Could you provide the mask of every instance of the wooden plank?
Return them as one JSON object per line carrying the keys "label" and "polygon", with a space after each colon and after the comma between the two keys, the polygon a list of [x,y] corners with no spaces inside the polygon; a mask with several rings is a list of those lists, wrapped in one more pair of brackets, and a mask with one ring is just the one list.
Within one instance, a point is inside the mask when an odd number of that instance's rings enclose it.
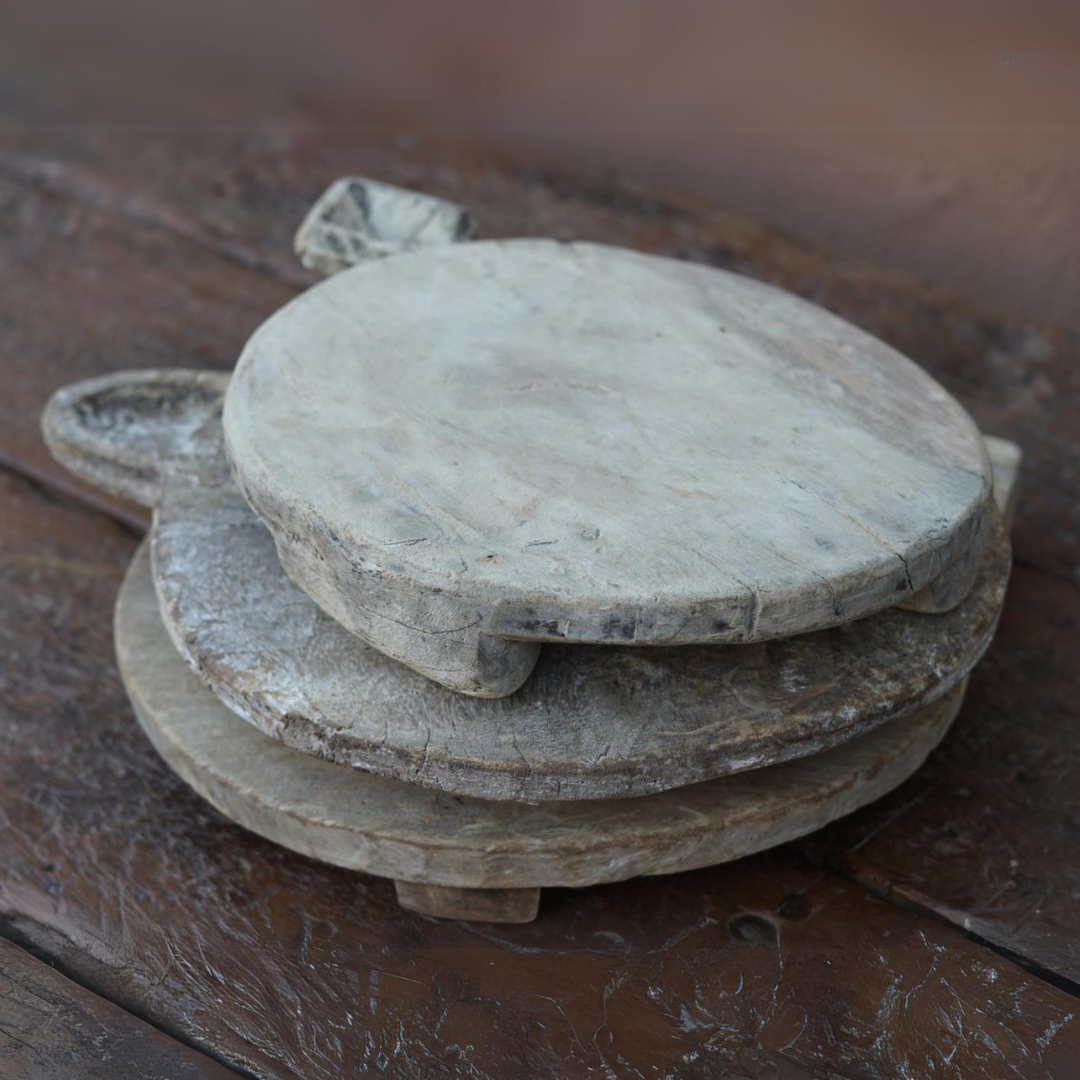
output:
{"label": "wooden plank", "polygon": [[224,1080],[239,1075],[218,1062],[179,1042],[82,987],[12,943],[0,938],[0,1075],[9,1080],[143,1080],[167,1076],[171,1080]]}
{"label": "wooden plank", "polygon": [[118,526],[3,475],[0,496],[8,510],[0,523],[0,636],[6,657],[0,723],[5,750],[0,766],[0,911],[12,927],[111,999],[268,1077],[313,1080],[378,1069],[416,1076],[455,1070],[477,1077],[665,1074],[693,1079],[736,1070],[747,1076],[889,1078],[899,1075],[1062,1077],[1080,1053],[1080,1018],[1075,999],[942,925],[878,900],[781,852],[710,870],[546,896],[537,923],[498,929],[434,921],[399,910],[391,884],[319,865],[253,837],[220,818],[171,775],[139,734],[111,665],[111,601],[134,541]]}

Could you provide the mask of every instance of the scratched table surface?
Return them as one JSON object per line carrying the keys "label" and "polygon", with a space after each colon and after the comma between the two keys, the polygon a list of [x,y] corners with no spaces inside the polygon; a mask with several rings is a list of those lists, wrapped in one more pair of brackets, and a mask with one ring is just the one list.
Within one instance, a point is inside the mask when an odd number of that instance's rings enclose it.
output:
{"label": "scratched table surface", "polygon": [[[678,192],[555,171],[459,140],[265,132],[139,138],[103,132],[4,136],[0,159],[0,1077],[258,1077],[286,1080],[352,1077],[875,1078],[1080,1078],[1080,588],[1080,340],[1054,328],[1022,326],[958,306],[897,274],[828,257]],[[231,366],[255,325],[314,280],[293,259],[290,236],[305,210],[333,177],[356,172],[430,191],[473,207],[487,236],[537,235],[603,241],[734,269],[792,289],[868,329],[923,364],[970,409],[983,429],[1018,441],[1028,455],[1015,538],[1016,566],[1000,631],[953,730],[922,771],[888,798],[808,839],[728,866],[595,888],[545,891],[538,921],[519,927],[440,922],[399,910],[389,882],[320,865],[241,831],[171,776],[136,725],[113,664],[110,617],[117,585],[147,523],[144,512],[82,486],[51,462],[38,434],[38,411],[56,386],[122,368]]]}

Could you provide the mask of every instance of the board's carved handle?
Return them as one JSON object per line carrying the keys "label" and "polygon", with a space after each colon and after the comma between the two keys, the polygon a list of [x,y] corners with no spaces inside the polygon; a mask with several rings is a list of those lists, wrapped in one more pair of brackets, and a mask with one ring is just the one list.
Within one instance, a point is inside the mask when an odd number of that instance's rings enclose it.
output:
{"label": "board's carved handle", "polygon": [[112,494],[149,506],[155,505],[164,476],[189,454],[191,439],[203,424],[220,416],[229,373],[211,371],[168,369],[123,372],[70,384],[53,394],[42,413],[42,434],[53,456],[76,476]]}
{"label": "board's carved handle", "polygon": [[423,247],[471,240],[476,231],[475,221],[467,209],[443,199],[361,177],[344,177],[334,182],[316,202],[303,221],[294,240],[295,250],[304,266],[331,275],[356,264]]}

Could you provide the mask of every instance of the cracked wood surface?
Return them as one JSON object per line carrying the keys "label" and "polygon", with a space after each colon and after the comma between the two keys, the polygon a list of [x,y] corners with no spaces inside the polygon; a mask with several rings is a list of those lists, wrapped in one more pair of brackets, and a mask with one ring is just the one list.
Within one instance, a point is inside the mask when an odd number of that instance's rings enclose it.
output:
{"label": "cracked wood surface", "polygon": [[291,245],[298,221],[334,177],[358,170],[438,195],[476,210],[486,237],[539,235],[614,244],[739,271],[781,286],[829,309],[916,360],[972,412],[981,429],[1006,435],[1025,448],[1025,472],[1035,480],[1020,527],[1041,533],[1040,565],[1068,575],[1080,540],[1080,521],[1070,514],[1076,484],[1060,470],[1080,383],[1076,336],[1053,328],[1020,326],[957,306],[897,272],[829,256],[676,190],[614,183],[606,174],[543,172],[534,164],[458,136],[428,135],[413,147],[396,146],[393,135],[370,134],[351,143],[301,131],[222,133],[211,141],[192,132],[149,140],[90,129],[51,133],[5,133],[0,152],[0,197],[7,212],[0,224],[10,262],[5,299],[14,378],[0,402],[0,454],[63,491],[73,485],[41,444],[37,418],[49,394],[66,383],[115,369],[167,365],[230,368],[258,324],[318,276],[299,268]]}
{"label": "cracked wood surface", "polygon": [[[425,138],[409,149],[376,135],[343,139],[302,131],[146,138],[85,130],[5,137],[0,157],[5,261],[0,305],[9,378],[0,401],[0,455],[51,490],[3,478],[0,561],[4,759],[0,764],[0,911],[85,983],[171,1029],[197,1035],[265,1077],[322,1077],[365,1068],[422,1076],[472,1061],[474,1075],[575,1077],[606,1060],[617,1077],[664,1067],[679,1080],[731,1070],[753,1077],[829,1075],[890,1080],[906,1071],[933,1077],[1070,1076],[1080,1055],[1074,1027],[1077,1010],[1077,708],[1072,672],[1080,661],[1080,594],[1073,575],[1080,534],[1075,404],[1080,396],[1080,343],[1074,335],[980,316],[890,272],[827,257],[677,192],[613,184],[609,177],[545,173],[456,139]],[[894,794],[799,849],[917,910],[901,910],[778,852],[717,869],[549,895],[539,923],[495,935],[436,925],[398,911],[389,885],[320,867],[239,832],[185,791],[138,735],[112,666],[108,614],[134,539],[84,506],[91,501],[134,523],[146,516],[72,481],[39,441],[37,413],[57,386],[116,367],[230,365],[252,328],[312,277],[296,267],[290,244],[296,221],[330,178],[357,171],[435,192],[476,209],[487,235],[548,235],[618,243],[748,271],[822,303],[921,362],[989,429],[1023,445],[1025,486],[1013,538],[1017,562],[999,635],[973,680],[963,714],[926,767]],[[978,942],[1022,958],[1037,974],[1022,971]],[[55,499],[77,491],[83,506]]]}
{"label": "cracked wood surface", "polygon": [[990,468],[979,432],[962,408],[932,378],[894,350],[815,305],[746,276],[604,245],[514,239],[440,245],[351,268],[304,293],[264,323],[246,345],[226,394],[224,429],[231,468],[244,495],[274,535],[282,563],[292,579],[340,623],[386,653],[451,689],[484,697],[504,697],[528,678],[540,642],[650,645],[743,643],[782,638],[849,622],[911,598],[961,559],[976,567],[991,520]]}

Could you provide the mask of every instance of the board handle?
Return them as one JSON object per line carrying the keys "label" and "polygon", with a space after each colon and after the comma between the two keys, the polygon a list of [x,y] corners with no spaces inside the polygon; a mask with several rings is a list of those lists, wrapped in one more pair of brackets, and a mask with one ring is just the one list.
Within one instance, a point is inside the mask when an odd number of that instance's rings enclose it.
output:
{"label": "board handle", "polygon": [[334,182],[312,206],[295,236],[294,249],[304,266],[329,275],[361,263],[425,247],[468,241],[476,235],[476,224],[471,212],[455,203],[420,192],[361,177],[343,177]]}
{"label": "board handle", "polygon": [[229,373],[201,370],[165,369],[117,373],[72,384],[53,393],[42,414],[42,434],[53,457],[74,475],[114,495],[151,507],[156,503],[164,477],[192,453],[191,438],[207,421],[220,417]]}

